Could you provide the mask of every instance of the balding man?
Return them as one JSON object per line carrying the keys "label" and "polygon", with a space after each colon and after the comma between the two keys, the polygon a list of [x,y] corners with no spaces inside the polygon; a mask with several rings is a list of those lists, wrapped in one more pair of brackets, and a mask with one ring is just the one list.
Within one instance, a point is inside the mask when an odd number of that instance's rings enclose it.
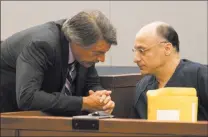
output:
{"label": "balding man", "polygon": [[146,92],[149,90],[161,88],[166,87],[194,87],[197,91],[197,95],[199,100],[198,104],[198,120],[208,120],[208,85],[207,87],[208,79],[208,69],[207,65],[204,65],[190,61],[186,59],[180,59],[179,52],[179,40],[177,32],[171,26],[166,23],[162,22],[154,22],[145,26],[137,33],[135,41],[135,45],[133,50],[135,53],[134,61],[139,67],[142,74],[146,75],[143,79],[139,81],[136,87],[136,95],[134,104],[131,113],[130,118],[134,118],[147,119],[147,101]]}

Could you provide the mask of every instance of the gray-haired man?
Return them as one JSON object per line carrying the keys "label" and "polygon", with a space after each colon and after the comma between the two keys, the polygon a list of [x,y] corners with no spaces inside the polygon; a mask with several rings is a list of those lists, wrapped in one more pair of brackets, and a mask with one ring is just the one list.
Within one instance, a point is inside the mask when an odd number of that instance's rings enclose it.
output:
{"label": "gray-haired man", "polygon": [[99,78],[94,65],[98,62],[105,60],[105,53],[110,49],[111,45],[117,45],[116,30],[101,11],[92,10],[94,11],[82,11],[68,20],[64,19],[56,22],[50,22],[27,29],[17,33],[8,38],[1,43],[1,95],[1,112],[8,112],[22,110],[39,110],[59,115],[77,115],[83,110],[91,111],[98,110],[102,110],[111,113],[115,107],[115,103],[112,101],[110,96],[111,92],[103,89],[100,84]]}

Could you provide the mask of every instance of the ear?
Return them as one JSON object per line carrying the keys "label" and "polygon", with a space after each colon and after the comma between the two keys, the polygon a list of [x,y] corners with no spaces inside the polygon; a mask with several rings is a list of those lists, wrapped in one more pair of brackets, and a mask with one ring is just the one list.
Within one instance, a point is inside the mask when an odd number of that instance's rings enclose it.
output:
{"label": "ear", "polygon": [[165,52],[165,56],[170,56],[171,52],[172,54],[173,47],[171,43],[166,43],[164,49],[165,47],[164,54]]}

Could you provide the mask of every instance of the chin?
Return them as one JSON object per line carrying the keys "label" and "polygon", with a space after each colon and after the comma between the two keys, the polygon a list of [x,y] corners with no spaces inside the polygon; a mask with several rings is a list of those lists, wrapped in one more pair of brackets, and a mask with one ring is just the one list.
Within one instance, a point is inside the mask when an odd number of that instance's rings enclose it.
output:
{"label": "chin", "polygon": [[150,73],[149,72],[144,70],[140,70],[140,72],[142,75],[146,75]]}

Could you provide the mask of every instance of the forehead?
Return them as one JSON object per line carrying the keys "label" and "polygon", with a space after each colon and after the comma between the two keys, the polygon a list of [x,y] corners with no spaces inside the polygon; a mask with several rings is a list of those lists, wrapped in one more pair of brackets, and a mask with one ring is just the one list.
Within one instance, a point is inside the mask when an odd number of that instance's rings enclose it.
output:
{"label": "forehead", "polygon": [[104,40],[98,40],[96,43],[91,45],[91,49],[97,51],[108,51],[110,48],[110,44],[109,44]]}
{"label": "forehead", "polygon": [[136,48],[143,47],[148,47],[158,42],[160,39],[157,35],[153,34],[145,33],[143,34],[137,35],[135,41],[135,46]]}

